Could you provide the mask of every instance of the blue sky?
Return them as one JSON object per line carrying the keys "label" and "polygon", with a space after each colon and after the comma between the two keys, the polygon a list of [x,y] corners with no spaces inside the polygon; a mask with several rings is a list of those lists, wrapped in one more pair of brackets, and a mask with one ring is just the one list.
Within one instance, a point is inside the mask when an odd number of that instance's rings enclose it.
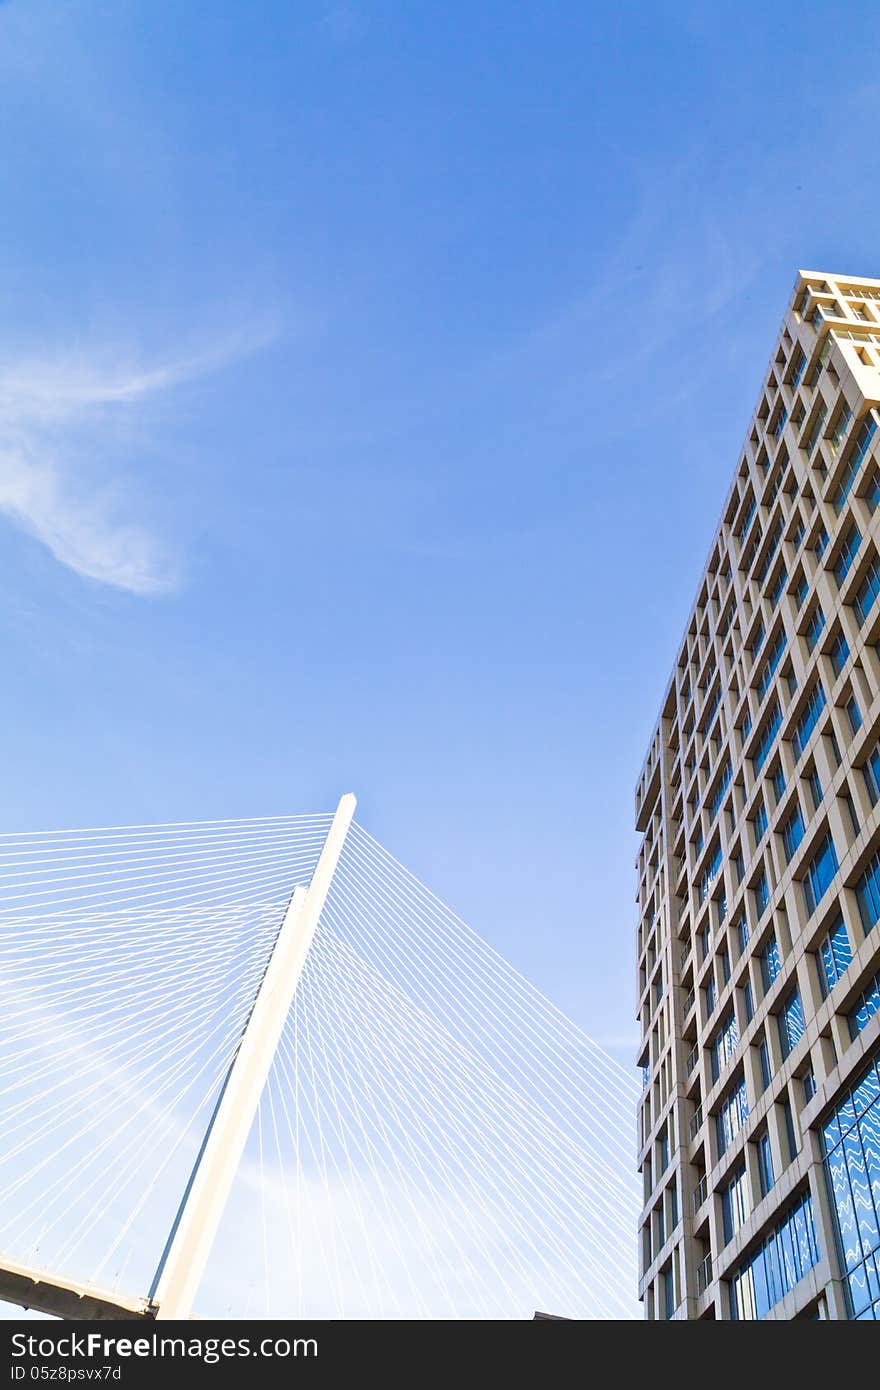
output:
{"label": "blue sky", "polygon": [[353,788],[365,826],[594,1035],[623,1049],[635,1037],[632,789],[775,331],[798,266],[879,275],[878,80],[864,57],[878,50],[880,15],[875,4],[658,4],[348,4],[166,0],[12,0],[0,6],[0,299],[0,527],[4,830],[319,811]]}

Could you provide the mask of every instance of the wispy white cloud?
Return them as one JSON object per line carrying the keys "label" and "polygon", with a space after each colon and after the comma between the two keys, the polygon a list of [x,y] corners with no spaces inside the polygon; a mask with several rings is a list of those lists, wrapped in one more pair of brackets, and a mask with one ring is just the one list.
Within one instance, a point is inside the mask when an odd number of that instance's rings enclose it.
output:
{"label": "wispy white cloud", "polygon": [[86,578],[139,595],[161,594],[175,589],[180,581],[180,565],[168,544],[137,516],[137,484],[133,465],[134,444],[148,428],[148,415],[157,398],[264,343],[265,335],[260,338],[228,340],[209,350],[150,368],[106,364],[107,359],[73,354],[0,364],[0,513],[47,547],[58,561]]}

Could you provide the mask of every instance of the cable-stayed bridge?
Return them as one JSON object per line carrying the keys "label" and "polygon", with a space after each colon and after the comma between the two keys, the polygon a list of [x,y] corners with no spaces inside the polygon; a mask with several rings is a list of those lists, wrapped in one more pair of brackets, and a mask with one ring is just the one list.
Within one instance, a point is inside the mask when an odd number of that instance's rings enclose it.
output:
{"label": "cable-stayed bridge", "polygon": [[636,1317],[635,1081],[359,826],[349,795],[334,814],[6,835],[0,845],[0,1300],[64,1317],[522,1318],[539,1308],[574,1318]]}

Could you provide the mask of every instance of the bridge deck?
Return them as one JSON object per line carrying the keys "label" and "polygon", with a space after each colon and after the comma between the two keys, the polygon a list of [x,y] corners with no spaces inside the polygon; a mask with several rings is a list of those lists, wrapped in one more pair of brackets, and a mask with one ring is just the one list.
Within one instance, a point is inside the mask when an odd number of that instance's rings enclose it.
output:
{"label": "bridge deck", "polygon": [[86,1283],[68,1282],[46,1271],[12,1262],[7,1257],[0,1257],[0,1301],[10,1302],[24,1308],[71,1320],[114,1320],[151,1318],[154,1314],[147,1299],[120,1295]]}

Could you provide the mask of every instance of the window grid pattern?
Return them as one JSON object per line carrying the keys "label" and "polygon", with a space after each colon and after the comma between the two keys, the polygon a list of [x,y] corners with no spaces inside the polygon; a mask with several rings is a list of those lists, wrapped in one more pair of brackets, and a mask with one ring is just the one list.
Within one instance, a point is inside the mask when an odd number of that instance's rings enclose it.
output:
{"label": "window grid pattern", "polygon": [[830,1200],[836,1220],[836,1246],[842,1274],[846,1282],[850,1316],[859,1320],[880,1320],[880,1063],[874,1061],[830,1115],[821,1131],[825,1170]]}
{"label": "window grid pattern", "polygon": [[748,1261],[734,1276],[730,1284],[730,1317],[735,1320],[761,1320],[787,1294],[791,1292],[808,1271],[819,1262],[820,1256],[811,1199],[808,1195],[796,1206]]}
{"label": "window grid pattern", "polygon": [[[860,950],[857,982],[834,924],[845,919],[853,955],[880,914],[880,839],[867,805],[880,802],[880,763],[863,750],[880,746],[877,550],[880,546],[880,461],[874,408],[853,391],[855,355],[880,371],[880,313],[847,282],[845,295],[834,277],[799,279],[747,435],[637,789],[637,820],[643,839],[639,857],[640,1064],[647,1070],[638,1123],[646,1184],[644,1223],[658,1206],[658,1134],[667,1133],[665,1188],[674,1180],[683,1204],[673,1239],[676,1315],[731,1317],[728,1297],[741,1233],[753,1254],[786,1216],[778,1207],[791,1191],[777,1172],[771,1189],[762,1157],[802,1162],[807,1152],[800,1111],[825,1080],[825,1063],[811,1032],[813,1003],[825,992],[838,1054],[846,1054],[850,1027],[869,1028],[875,994]],[[758,1146],[754,1126],[774,1134],[748,1168],[749,1215],[723,1255],[720,1231],[702,1229],[692,1261],[683,1257],[693,1231],[693,1184],[700,1172],[719,1202],[743,1156],[742,1136]],[[667,1257],[649,1243],[643,1249],[642,1293],[648,1318],[664,1316]],[[819,1249],[833,1244],[827,1209],[817,1212]],[[839,1287],[827,1294],[830,1317],[843,1316]],[[796,1074],[778,1064],[785,1046],[796,1049]],[[862,724],[853,753],[853,700]],[[738,1070],[748,1047],[755,1050],[754,1065]],[[866,302],[874,324],[858,321]],[[681,999],[698,1000],[682,1018]],[[717,1080],[709,1058],[717,1044]],[[835,302],[841,318],[821,311]]]}

